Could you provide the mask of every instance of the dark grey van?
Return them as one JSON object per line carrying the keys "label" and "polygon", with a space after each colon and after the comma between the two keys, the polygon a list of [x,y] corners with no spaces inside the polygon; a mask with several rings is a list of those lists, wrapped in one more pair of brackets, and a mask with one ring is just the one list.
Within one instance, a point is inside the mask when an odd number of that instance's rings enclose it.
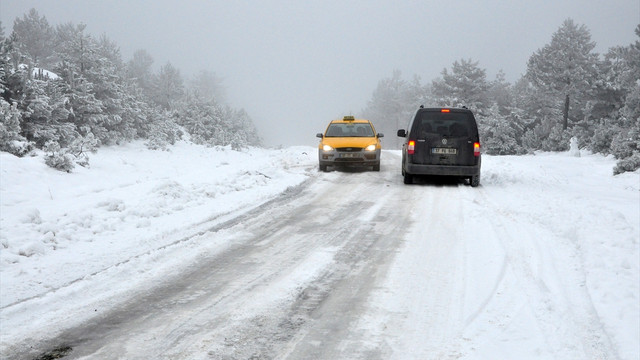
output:
{"label": "dark grey van", "polygon": [[425,108],[421,107],[409,125],[408,130],[402,129],[398,130],[397,135],[405,138],[402,151],[402,172],[405,184],[411,184],[415,175],[438,175],[462,177],[468,179],[471,186],[475,187],[479,185],[481,164],[480,143],[476,120],[472,112],[465,108]]}

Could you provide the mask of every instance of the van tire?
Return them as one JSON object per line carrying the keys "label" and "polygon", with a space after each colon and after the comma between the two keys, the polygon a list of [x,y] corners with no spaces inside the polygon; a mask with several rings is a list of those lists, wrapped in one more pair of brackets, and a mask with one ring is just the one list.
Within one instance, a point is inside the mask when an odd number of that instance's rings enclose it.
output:
{"label": "van tire", "polygon": [[405,172],[403,178],[404,184],[413,184],[413,176],[410,174]]}
{"label": "van tire", "polygon": [[480,175],[477,175],[470,177],[469,180],[471,187],[475,187],[479,186],[480,182]]}

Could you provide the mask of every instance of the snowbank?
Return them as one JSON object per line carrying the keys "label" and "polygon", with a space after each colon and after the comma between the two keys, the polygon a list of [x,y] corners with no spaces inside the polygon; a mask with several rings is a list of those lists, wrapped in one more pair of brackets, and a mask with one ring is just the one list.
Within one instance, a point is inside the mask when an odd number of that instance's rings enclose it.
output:
{"label": "snowbank", "polygon": [[167,151],[147,150],[141,142],[123,146],[102,148],[91,159],[91,168],[76,167],[71,175],[47,167],[41,157],[19,158],[4,152],[0,153],[0,229],[0,280],[2,287],[0,294],[0,308],[30,298],[121,262],[135,254],[143,254],[168,245],[176,238],[167,234],[192,227],[209,219],[253,207],[304,181],[315,168],[315,153],[312,148],[296,147],[280,150],[250,149],[240,152],[225,148],[209,148],[183,142]]}

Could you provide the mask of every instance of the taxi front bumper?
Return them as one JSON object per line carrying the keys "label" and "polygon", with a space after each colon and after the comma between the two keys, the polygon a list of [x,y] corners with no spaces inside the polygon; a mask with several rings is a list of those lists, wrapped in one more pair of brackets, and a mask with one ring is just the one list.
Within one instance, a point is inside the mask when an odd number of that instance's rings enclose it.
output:
{"label": "taxi front bumper", "polygon": [[380,160],[381,149],[377,149],[373,151],[341,151],[337,150],[329,151],[320,150],[318,151],[319,163],[322,166],[362,166],[378,164]]}

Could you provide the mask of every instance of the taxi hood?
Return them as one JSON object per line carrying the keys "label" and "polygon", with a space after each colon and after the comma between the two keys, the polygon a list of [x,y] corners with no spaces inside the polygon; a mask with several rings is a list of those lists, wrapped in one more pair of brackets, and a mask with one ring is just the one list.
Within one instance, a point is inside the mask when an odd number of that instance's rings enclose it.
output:
{"label": "taxi hood", "polygon": [[372,144],[376,144],[376,137],[325,137],[321,140],[323,144],[329,145],[334,148],[351,147],[355,147],[364,148]]}

